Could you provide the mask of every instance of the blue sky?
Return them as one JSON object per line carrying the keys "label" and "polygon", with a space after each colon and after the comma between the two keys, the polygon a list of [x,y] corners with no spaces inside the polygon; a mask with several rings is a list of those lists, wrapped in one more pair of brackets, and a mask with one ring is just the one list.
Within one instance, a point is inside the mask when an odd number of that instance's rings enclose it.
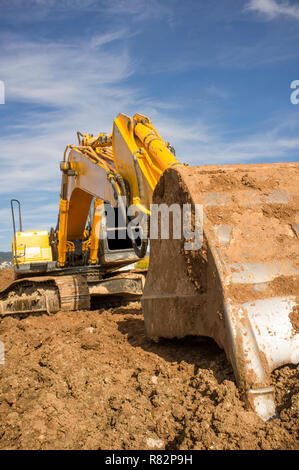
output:
{"label": "blue sky", "polygon": [[179,160],[193,165],[287,161],[298,161],[299,145],[299,106],[291,103],[291,81],[299,79],[299,2],[275,0],[114,0],[0,0],[0,79],[5,83],[5,104],[0,104],[0,250],[9,250],[12,236],[9,200],[14,197],[22,200],[24,229],[48,229],[56,223],[60,186],[59,164],[66,144],[76,143],[76,131],[111,132],[113,120],[119,112],[132,115],[138,112],[149,116],[163,137],[174,145]]}

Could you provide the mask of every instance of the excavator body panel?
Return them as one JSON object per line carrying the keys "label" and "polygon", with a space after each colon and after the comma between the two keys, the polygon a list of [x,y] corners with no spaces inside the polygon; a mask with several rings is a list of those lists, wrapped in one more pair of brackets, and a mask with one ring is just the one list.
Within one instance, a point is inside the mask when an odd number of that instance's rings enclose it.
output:
{"label": "excavator body panel", "polygon": [[37,263],[52,262],[52,252],[51,247],[49,243],[49,236],[48,231],[17,231],[13,239],[12,246],[12,252],[14,256],[16,264],[20,264],[22,265],[30,263]]}

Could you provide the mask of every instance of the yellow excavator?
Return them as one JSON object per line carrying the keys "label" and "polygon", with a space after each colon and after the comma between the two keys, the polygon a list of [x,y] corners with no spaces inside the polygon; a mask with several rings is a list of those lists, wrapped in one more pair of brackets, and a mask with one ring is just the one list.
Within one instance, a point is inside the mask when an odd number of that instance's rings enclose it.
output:
{"label": "yellow excavator", "polygon": [[[12,248],[16,280],[0,294],[0,315],[19,315],[35,312],[55,313],[60,310],[90,309],[90,299],[117,298],[133,299],[141,296],[146,332],[153,339],[198,335],[212,337],[225,352],[233,367],[237,382],[247,403],[265,420],[275,416],[274,388],[271,384],[271,371],[285,363],[299,363],[298,315],[299,311],[299,163],[289,163],[207,166],[191,167],[178,161],[173,147],[160,136],[148,117],[138,114],[132,118],[120,113],[114,121],[112,134],[93,135],[77,133],[79,143],[67,146],[60,167],[62,174],[61,193],[57,226],[49,231],[23,231],[20,204],[16,199],[11,201],[14,233]],[[150,261],[148,271],[130,269],[130,265],[147,255],[150,239]],[[14,211],[17,203],[19,212],[19,227],[17,231]]]}

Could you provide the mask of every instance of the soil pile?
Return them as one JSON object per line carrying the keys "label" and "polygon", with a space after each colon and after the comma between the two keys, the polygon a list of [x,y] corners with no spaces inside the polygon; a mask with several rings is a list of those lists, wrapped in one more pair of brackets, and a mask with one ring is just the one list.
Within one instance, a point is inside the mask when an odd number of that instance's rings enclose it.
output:
{"label": "soil pile", "polygon": [[[5,364],[0,366],[0,449],[298,449],[298,423],[299,401],[298,366],[285,366],[273,372],[272,379],[275,386],[279,417],[265,424],[253,411],[246,410],[238,392],[231,367],[224,354],[212,340],[190,337],[183,340],[164,340],[155,344],[145,336],[144,325],[140,304],[136,302],[123,306],[86,311],[59,313],[55,315],[28,316],[22,319],[7,317],[0,320],[0,340],[5,344]],[[13,278],[11,272],[1,271],[0,284],[2,288]]]}

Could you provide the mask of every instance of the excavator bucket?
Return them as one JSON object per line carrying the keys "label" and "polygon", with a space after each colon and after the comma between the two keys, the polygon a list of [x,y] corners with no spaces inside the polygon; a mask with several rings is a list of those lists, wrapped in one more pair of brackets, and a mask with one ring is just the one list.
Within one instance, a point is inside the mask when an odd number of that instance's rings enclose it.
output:
{"label": "excavator bucket", "polygon": [[[275,415],[274,389],[271,385],[270,371],[286,363],[299,363],[299,163],[293,163],[209,166],[196,167],[176,166],[165,171],[161,177],[153,195],[153,204],[178,204],[182,208],[191,203],[193,230],[203,230],[202,245],[191,250],[183,235],[178,240],[170,230],[170,239],[163,239],[159,233],[157,239],[151,239],[149,269],[146,280],[142,301],[147,336],[154,338],[180,338],[187,335],[201,335],[213,338],[224,351],[233,368],[237,382],[248,404],[266,421]],[[195,210],[203,208],[198,223]],[[151,234],[154,229],[151,217]]]}

